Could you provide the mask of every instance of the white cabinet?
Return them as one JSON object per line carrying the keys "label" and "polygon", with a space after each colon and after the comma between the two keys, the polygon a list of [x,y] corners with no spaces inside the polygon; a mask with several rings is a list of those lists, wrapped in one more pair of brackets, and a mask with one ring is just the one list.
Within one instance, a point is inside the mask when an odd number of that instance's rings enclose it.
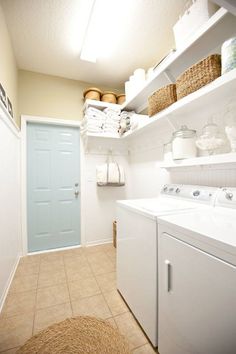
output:
{"label": "white cabinet", "polygon": [[236,354],[236,284],[235,267],[221,260],[183,242],[165,233],[161,233],[159,240],[159,318],[158,350],[160,354]]}

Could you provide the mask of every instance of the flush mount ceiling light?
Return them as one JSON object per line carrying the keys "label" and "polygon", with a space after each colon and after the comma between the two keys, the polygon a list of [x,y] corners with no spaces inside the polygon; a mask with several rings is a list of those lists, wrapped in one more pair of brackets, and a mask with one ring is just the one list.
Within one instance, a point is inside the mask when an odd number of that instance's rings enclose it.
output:
{"label": "flush mount ceiling light", "polygon": [[92,6],[91,7],[90,14],[87,25],[85,36],[83,43],[82,50],[80,55],[80,59],[85,61],[94,62],[95,64],[97,57],[96,42],[93,36],[97,37],[96,32],[96,28],[95,28],[97,25],[94,19],[94,16],[96,20],[96,16],[94,15],[94,11],[96,0],[93,0]]}
{"label": "flush mount ceiling light", "polygon": [[123,7],[126,1],[120,0],[118,2],[115,0],[93,0],[93,4],[92,4],[83,43],[82,50],[79,59],[95,63],[98,57],[106,57],[110,56],[113,51],[114,47],[117,43],[118,39],[118,32],[120,31],[120,27],[118,21],[122,17]]}

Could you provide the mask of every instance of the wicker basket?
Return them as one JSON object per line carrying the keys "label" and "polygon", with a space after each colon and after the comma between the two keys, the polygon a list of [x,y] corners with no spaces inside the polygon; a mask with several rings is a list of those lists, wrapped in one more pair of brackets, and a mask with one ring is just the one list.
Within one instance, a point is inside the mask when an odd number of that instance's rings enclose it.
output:
{"label": "wicker basket", "polygon": [[176,85],[174,84],[170,84],[168,85],[163,87],[153,93],[148,99],[148,115],[151,116],[161,111],[169,106],[175,102],[176,102],[177,98],[176,93]]}
{"label": "wicker basket", "polygon": [[88,99],[96,100],[100,101],[100,98],[102,94],[102,91],[100,89],[96,88],[92,87],[94,88],[89,88],[84,91],[83,94],[85,100]]}
{"label": "wicker basket", "polygon": [[117,241],[117,221],[113,221],[113,245],[116,249]]}
{"label": "wicker basket", "polygon": [[114,92],[108,91],[104,91],[101,97],[101,101],[107,102],[108,103],[112,103],[116,104],[116,94]]}
{"label": "wicker basket", "polygon": [[121,104],[120,105],[124,103],[126,99],[126,98],[125,94],[120,94],[118,95],[117,96],[117,104]]}
{"label": "wicker basket", "polygon": [[184,72],[184,73],[179,76],[176,82],[176,86],[177,98],[178,100],[187,95],[197,90],[211,82],[217,78],[221,75],[221,57],[219,54],[215,54],[209,56],[206,58],[195,64]]}

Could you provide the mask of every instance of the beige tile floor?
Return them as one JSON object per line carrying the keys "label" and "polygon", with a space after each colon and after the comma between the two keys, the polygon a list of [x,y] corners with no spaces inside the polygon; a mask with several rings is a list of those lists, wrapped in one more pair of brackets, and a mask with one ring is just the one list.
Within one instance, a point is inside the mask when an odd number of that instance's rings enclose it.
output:
{"label": "beige tile floor", "polygon": [[93,315],[106,320],[119,329],[128,338],[133,354],[150,354],[155,352],[123,300],[116,289],[116,253],[112,244],[97,246],[28,256],[21,259],[0,317],[0,353],[13,354],[29,338],[34,334],[52,324],[72,316],[83,315]]}

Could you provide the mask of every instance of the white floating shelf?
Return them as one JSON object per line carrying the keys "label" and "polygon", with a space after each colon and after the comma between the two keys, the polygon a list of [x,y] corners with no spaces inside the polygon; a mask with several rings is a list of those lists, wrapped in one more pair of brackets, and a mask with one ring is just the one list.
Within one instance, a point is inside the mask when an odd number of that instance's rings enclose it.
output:
{"label": "white floating shelf", "polygon": [[198,31],[188,40],[184,46],[180,48],[158,66],[154,74],[153,78],[146,82],[145,86],[131,99],[123,104],[122,109],[130,110],[134,110],[138,113],[147,107],[148,97],[159,88],[170,83],[170,81],[174,81],[178,76],[188,68],[209,54],[219,52],[222,43],[229,38],[236,35],[236,17],[223,8],[220,8],[204,25],[200,27]]}
{"label": "white floating shelf", "polygon": [[118,108],[122,109],[122,105],[111,103],[100,101],[95,100],[87,99],[84,104],[83,109],[84,112],[87,108],[91,107],[102,110],[103,109],[108,108],[112,108],[116,109]]}
{"label": "white floating shelf", "polygon": [[96,138],[100,139],[98,138],[113,139],[120,139],[120,136],[115,134],[103,133],[85,133],[83,136],[90,138]]}
{"label": "white floating shelf", "polygon": [[177,168],[190,167],[212,165],[220,165],[231,164],[235,166],[236,164],[236,153],[229,153],[225,154],[222,154],[207,156],[193,158],[187,159],[168,162],[164,162],[159,166],[162,168],[168,169]]}
{"label": "white floating shelf", "polygon": [[200,114],[204,114],[206,107],[210,108],[215,106],[216,102],[221,102],[221,104],[229,102],[229,99],[233,97],[236,99],[236,69],[235,69],[221,76],[209,84],[176,102],[164,110],[151,117],[149,121],[136,130],[125,133],[121,138],[117,135],[109,134],[100,134],[86,133],[85,135],[92,137],[102,138],[123,139],[125,140],[155,129],[158,125],[161,120],[165,120],[169,118],[173,119],[176,117],[185,115],[190,116],[194,111]]}
{"label": "white floating shelf", "polygon": [[151,117],[149,121],[143,126],[136,130],[127,134],[124,138],[125,139],[138,135],[146,131],[153,130],[158,124],[160,120],[168,119],[169,118],[173,119],[176,117],[185,115],[190,116],[193,112],[197,112],[200,114],[205,112],[206,107],[210,108],[215,106],[216,102],[227,103],[231,97],[236,98],[236,69],[235,69],[221,76],[209,84],[181,99],[170,106],[164,110]]}

